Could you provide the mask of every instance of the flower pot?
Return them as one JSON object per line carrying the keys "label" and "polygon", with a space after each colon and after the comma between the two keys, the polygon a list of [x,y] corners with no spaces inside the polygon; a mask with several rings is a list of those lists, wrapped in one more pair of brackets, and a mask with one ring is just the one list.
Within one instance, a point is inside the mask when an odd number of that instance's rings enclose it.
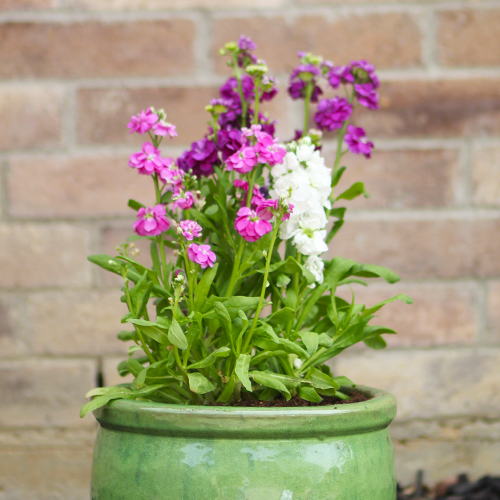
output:
{"label": "flower pot", "polygon": [[396,413],[396,402],[393,396],[384,391],[358,386],[370,399],[365,402],[344,405],[291,408],[258,408],[183,406],[123,400],[117,400],[94,412],[100,425],[95,444],[92,475],[92,500],[351,500],[395,500],[396,492],[393,452],[388,427]]}

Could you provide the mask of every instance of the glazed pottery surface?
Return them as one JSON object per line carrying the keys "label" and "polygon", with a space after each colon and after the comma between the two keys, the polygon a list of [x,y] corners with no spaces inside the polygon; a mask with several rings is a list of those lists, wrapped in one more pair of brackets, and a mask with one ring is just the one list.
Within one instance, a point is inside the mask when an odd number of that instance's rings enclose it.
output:
{"label": "glazed pottery surface", "polygon": [[361,391],[373,397],[366,402],[333,406],[290,408],[258,408],[183,406],[125,400],[116,401],[94,412],[99,424],[93,459],[91,500],[396,500],[396,490],[393,453],[388,427],[396,413],[396,398],[384,391],[358,386]]}

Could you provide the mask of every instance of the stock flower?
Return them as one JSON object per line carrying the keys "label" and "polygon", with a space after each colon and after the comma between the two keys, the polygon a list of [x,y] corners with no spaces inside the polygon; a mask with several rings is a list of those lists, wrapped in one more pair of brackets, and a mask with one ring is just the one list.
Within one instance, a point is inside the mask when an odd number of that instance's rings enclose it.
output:
{"label": "stock flower", "polygon": [[160,155],[160,150],[154,147],[152,143],[146,142],[142,145],[142,150],[131,155],[129,159],[129,166],[133,168],[137,168],[140,174],[150,175],[155,172],[159,173],[165,166],[165,160]]}
{"label": "stock flower", "polygon": [[316,255],[310,255],[304,264],[305,268],[312,272],[312,273],[316,279],[317,283],[319,284],[323,283],[324,277],[323,273],[324,267],[324,261]]}
{"label": "stock flower", "polygon": [[299,220],[298,227],[293,237],[293,241],[298,251],[304,255],[318,255],[328,250],[328,247],[325,241],[326,235],[326,229],[324,229],[326,222],[326,218],[323,210],[323,213],[312,213],[310,212],[301,216]]}
{"label": "stock flower", "polygon": [[252,38],[242,35],[241,35],[239,40],[238,43],[238,48],[241,50],[250,51],[254,50],[258,47],[257,46],[251,39]]}
{"label": "stock flower", "polygon": [[185,191],[185,192],[180,189],[176,189],[172,198],[174,200],[173,209],[180,208],[181,210],[185,210],[189,209],[193,206],[194,202],[194,198],[193,194],[189,191]]}
{"label": "stock flower", "polygon": [[360,104],[370,109],[376,110],[380,108],[378,101],[379,100],[379,96],[374,85],[371,83],[366,83],[364,84],[355,84],[356,97],[357,97]]}
{"label": "stock flower", "polygon": [[247,207],[241,207],[237,213],[237,216],[235,220],[235,228],[242,237],[248,242],[254,242],[272,230],[272,225],[267,221],[272,218],[272,214],[267,210],[263,215],[263,217],[259,217],[255,211]]}
{"label": "stock flower", "polygon": [[257,142],[254,147],[259,159],[259,163],[267,163],[271,167],[282,162],[286,154],[286,149],[283,147],[277,144],[277,139],[275,139],[270,135],[262,131],[255,131],[255,137],[257,138]]}
{"label": "stock flower", "polygon": [[186,172],[192,170],[194,175],[199,176],[207,176],[212,174],[214,170],[214,165],[218,163],[217,150],[213,142],[205,138],[191,144],[191,149],[185,151],[177,160],[177,164]]}
{"label": "stock flower", "polygon": [[[289,95],[294,99],[306,98],[306,87],[308,82],[312,82],[313,88],[311,95],[311,102],[317,102],[319,96],[323,93],[320,87],[316,83],[320,75],[320,71],[314,64],[301,64],[292,70],[288,90]],[[302,52],[297,53],[301,57]]]}
{"label": "stock flower", "polygon": [[342,128],[344,122],[351,116],[352,110],[351,104],[344,98],[335,97],[332,99],[324,99],[319,104],[314,119],[319,129],[324,130],[331,131]]}
{"label": "stock flower", "polygon": [[165,167],[160,171],[159,176],[160,180],[171,187],[178,188],[182,185],[183,178],[186,173],[176,165],[171,158],[164,158]]}
{"label": "stock flower", "polygon": [[[234,77],[230,77],[226,82],[220,89],[220,93],[221,97],[231,100],[238,103],[241,107],[241,99],[239,94],[238,85],[238,80]],[[247,101],[252,99],[254,95],[254,85],[252,77],[247,75],[241,79],[242,91],[244,97]]]}
{"label": "stock flower", "polygon": [[130,130],[130,134],[137,132],[140,134],[143,134],[151,129],[154,124],[158,121],[159,117],[148,108],[147,110],[143,110],[138,114],[131,117],[129,122],[127,126]]}
{"label": "stock flower", "polygon": [[237,152],[228,158],[226,162],[226,169],[229,171],[234,170],[241,174],[245,174],[251,171],[255,166],[258,162],[258,158],[256,152],[253,147],[247,146],[241,149]]}
{"label": "stock flower", "polygon": [[353,75],[351,66],[334,66],[328,73],[327,78],[329,83],[331,87],[335,89],[339,87],[341,83],[354,83],[355,80]]}
{"label": "stock flower", "polygon": [[191,261],[196,263],[200,265],[203,270],[208,266],[212,268],[216,260],[216,255],[211,249],[210,245],[203,244],[199,245],[195,243],[191,243],[188,247],[187,251],[188,257]]}
{"label": "stock flower", "polygon": [[366,83],[367,80],[373,84],[375,89],[379,87],[379,80],[375,73],[375,67],[369,63],[365,59],[360,61],[355,61],[351,62],[351,69],[356,75],[356,81],[359,83]]}
{"label": "stock flower", "polygon": [[241,148],[246,141],[242,134],[239,130],[235,129],[223,129],[218,131],[217,136],[217,147],[221,152],[222,156],[222,160],[225,161],[232,155],[241,149]]}
{"label": "stock flower", "polygon": [[259,218],[266,220],[270,220],[274,216],[274,212],[277,212],[279,208],[279,199],[270,199],[266,200],[259,205],[256,210],[256,213]]}
{"label": "stock flower", "polygon": [[182,235],[188,240],[191,241],[195,238],[202,236],[202,228],[199,224],[194,221],[190,220],[184,220],[180,222],[180,227],[182,231]]}
{"label": "stock flower", "polygon": [[177,136],[176,126],[163,120],[160,120],[154,124],[152,128],[153,128],[154,135],[159,136],[168,137],[172,138]]}
{"label": "stock flower", "polygon": [[[256,207],[266,200],[263,194],[262,194],[258,185],[254,185],[253,190],[253,194],[251,202],[251,206]],[[246,204],[249,186],[248,182],[238,179],[236,179],[233,184],[237,189],[241,189],[245,192],[245,196],[242,200],[242,205]]]}
{"label": "stock flower", "polygon": [[371,158],[371,152],[374,146],[374,144],[367,139],[364,129],[360,127],[356,127],[350,124],[347,128],[347,132],[344,138],[347,144],[350,151],[355,154],[363,154],[367,158]]}
{"label": "stock flower", "polygon": [[170,223],[166,217],[166,210],[164,205],[159,204],[152,208],[148,207],[147,208],[141,207],[138,212],[137,215],[138,220],[134,222],[133,227],[136,233],[141,236],[153,236],[158,235],[169,229]]}
{"label": "stock flower", "polygon": [[[305,98],[306,94],[305,90],[306,88],[306,83],[302,80],[295,80],[297,81],[291,82],[288,88],[288,92],[292,99],[296,99]],[[312,92],[310,101],[314,103],[318,101],[319,96],[323,94],[322,90],[319,86],[315,85]]]}

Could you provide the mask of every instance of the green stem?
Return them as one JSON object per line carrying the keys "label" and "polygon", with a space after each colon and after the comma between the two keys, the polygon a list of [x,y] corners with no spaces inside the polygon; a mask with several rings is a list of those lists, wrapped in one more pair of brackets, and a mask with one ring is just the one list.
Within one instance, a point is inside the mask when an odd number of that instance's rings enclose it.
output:
{"label": "green stem", "polygon": [[304,121],[303,129],[302,134],[304,137],[306,134],[308,129],[309,119],[309,115],[310,103],[312,94],[314,87],[314,83],[312,82],[308,82],[306,86],[305,104]]}
{"label": "green stem", "polygon": [[247,196],[246,206],[249,207],[251,206],[251,202],[253,197],[253,190],[255,182],[255,179],[257,171],[257,167],[254,167],[250,176],[249,181],[249,185],[248,189]]}
{"label": "green stem", "polygon": [[190,262],[188,258],[186,249],[183,244],[181,249],[184,259],[186,271],[186,275],[188,280],[189,298],[191,311],[194,311],[194,287],[193,282],[197,278],[193,275],[196,273],[191,273],[191,269]]}
{"label": "green stem", "polygon": [[254,118],[253,123],[258,125],[259,121],[259,112],[260,92],[260,88],[258,84],[259,83],[256,84],[255,95],[254,114]]}
{"label": "green stem", "polygon": [[252,336],[258,320],[265,299],[270,265],[274,246],[277,236],[278,231],[280,224],[282,213],[277,214],[277,221],[276,226],[274,229],[270,246],[266,259],[266,264],[262,287],[260,297],[259,303],[257,308],[255,314],[250,330],[245,341],[245,343],[242,349],[242,353],[246,352],[251,341]]}
{"label": "green stem", "polygon": [[[167,275],[167,265],[166,260],[164,243],[163,234],[157,235],[157,242],[160,248],[160,256],[163,274],[162,280],[164,285],[167,289],[167,284],[166,282],[168,278]],[[155,173],[153,177],[155,187],[156,199],[157,204],[161,204],[161,191],[159,186],[158,175]]]}
{"label": "green stem", "polygon": [[236,284],[238,277],[241,260],[245,246],[243,238],[241,238],[238,249],[236,254],[232,272],[229,284],[225,296],[230,297]]}
{"label": "green stem", "polygon": [[242,127],[246,126],[246,122],[247,108],[248,104],[244,97],[241,76],[238,64],[237,56],[233,54],[232,60],[233,58],[233,66],[235,71],[235,75],[238,83],[238,90],[240,97],[242,108],[241,125]]}

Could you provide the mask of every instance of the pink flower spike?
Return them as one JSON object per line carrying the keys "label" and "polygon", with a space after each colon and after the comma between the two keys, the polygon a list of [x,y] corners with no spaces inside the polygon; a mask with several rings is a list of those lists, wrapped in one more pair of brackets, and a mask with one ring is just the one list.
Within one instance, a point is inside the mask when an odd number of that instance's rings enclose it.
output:
{"label": "pink flower spike", "polygon": [[[272,230],[272,225],[266,220],[259,217],[254,210],[247,207],[243,207],[238,211],[235,223],[235,228],[242,237],[248,242],[254,242]],[[267,217],[266,213],[265,217]]]}
{"label": "pink flower spike", "polygon": [[160,155],[160,150],[154,147],[152,143],[146,142],[142,145],[142,150],[131,155],[129,159],[129,166],[133,168],[137,168],[140,174],[151,175],[155,172],[159,173],[165,167],[164,160]]}
{"label": "pink flower spike", "polygon": [[158,121],[158,116],[152,112],[149,107],[146,111],[142,110],[139,114],[131,117],[130,121],[127,126],[130,130],[130,134],[137,132],[140,134],[143,134],[151,129],[154,124]]}
{"label": "pink flower spike", "polygon": [[[267,201],[263,195],[260,191],[260,187],[258,185],[254,185],[251,206],[255,208],[259,206],[262,202]],[[245,196],[241,201],[242,205],[246,205],[249,186],[248,182],[238,179],[236,179],[233,184],[237,189],[241,189],[245,192]]]}
{"label": "pink flower spike", "polygon": [[241,149],[228,158],[226,162],[226,167],[228,171],[233,170],[241,174],[245,174],[251,171],[258,162],[257,155],[253,147],[247,146]]}
{"label": "pink flower spike", "polygon": [[177,189],[181,187],[183,179],[185,172],[176,165],[171,158],[163,158],[165,168],[162,169],[159,174],[159,179],[169,186],[169,190],[172,190],[172,187]]}
{"label": "pink flower spike", "polygon": [[270,199],[263,202],[257,207],[256,212],[257,216],[264,220],[268,221],[274,216],[274,212],[277,212],[279,208],[279,199],[273,200]]}
{"label": "pink flower spike", "polygon": [[285,221],[290,219],[290,216],[293,212],[294,205],[292,204],[288,204],[288,210],[282,217],[282,221]]}
{"label": "pink flower spike", "polygon": [[194,202],[194,198],[193,194],[189,191],[183,192],[182,190],[176,189],[173,198],[174,202],[173,209],[180,208],[181,210],[185,210],[189,209],[193,206]]}
{"label": "pink flower spike", "polygon": [[164,120],[160,120],[152,126],[154,135],[159,136],[168,137],[172,138],[177,136],[176,126],[170,123],[168,123]]}
{"label": "pink flower spike", "polygon": [[138,210],[137,218],[139,219],[134,222],[133,227],[136,233],[141,236],[156,236],[168,230],[170,226],[170,223],[166,217],[166,210],[164,206],[159,204],[152,208],[148,207],[146,208],[142,207]]}
{"label": "pink flower spike", "polygon": [[202,228],[199,224],[194,221],[190,220],[184,220],[180,222],[180,227],[182,231],[182,234],[187,240],[192,241],[194,237],[200,237],[202,234]]}
{"label": "pink flower spike", "polygon": [[195,243],[191,243],[188,247],[187,254],[188,252],[188,258],[193,262],[200,264],[201,268],[204,269],[208,266],[212,268],[216,260],[216,254],[212,251],[210,246],[205,244],[199,245]]}

